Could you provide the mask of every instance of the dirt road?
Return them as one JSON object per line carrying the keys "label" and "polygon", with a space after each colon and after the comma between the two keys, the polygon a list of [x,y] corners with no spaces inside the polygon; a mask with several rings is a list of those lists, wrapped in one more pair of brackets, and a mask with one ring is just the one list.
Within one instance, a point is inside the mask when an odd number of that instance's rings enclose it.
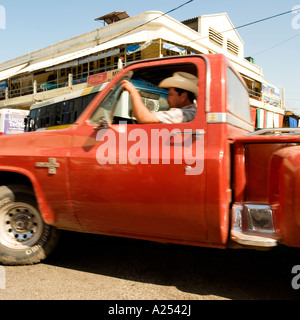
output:
{"label": "dirt road", "polygon": [[33,300],[40,299],[45,300],[70,299],[93,300],[213,300],[238,300],[300,299],[300,291],[292,288],[291,282],[294,276],[291,271],[295,265],[300,265],[300,251],[295,249],[277,250],[269,252],[261,252],[245,250],[223,250],[188,247],[153,243],[142,241],[72,233],[66,232],[63,237],[59,247],[44,263],[31,266],[17,267],[2,267],[2,289],[0,281],[0,300]]}

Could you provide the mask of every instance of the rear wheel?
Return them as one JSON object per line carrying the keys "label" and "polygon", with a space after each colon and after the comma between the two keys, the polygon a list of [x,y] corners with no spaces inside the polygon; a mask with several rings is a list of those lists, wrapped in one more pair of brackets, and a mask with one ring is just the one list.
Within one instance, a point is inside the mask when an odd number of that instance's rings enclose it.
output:
{"label": "rear wheel", "polygon": [[43,219],[38,209],[32,190],[24,186],[2,186],[0,189],[0,263],[6,265],[24,265],[37,263],[46,258],[55,246],[58,239],[58,231],[54,228],[44,223]]}

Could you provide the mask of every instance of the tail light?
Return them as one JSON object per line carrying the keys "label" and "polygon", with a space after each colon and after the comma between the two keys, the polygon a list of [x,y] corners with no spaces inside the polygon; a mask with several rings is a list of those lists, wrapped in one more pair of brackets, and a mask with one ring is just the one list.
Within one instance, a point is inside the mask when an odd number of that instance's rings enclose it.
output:
{"label": "tail light", "polygon": [[246,245],[269,247],[277,245],[277,237],[275,233],[273,218],[273,211],[271,207],[267,205],[259,204],[234,204],[232,211],[232,220],[231,239],[241,244]]}

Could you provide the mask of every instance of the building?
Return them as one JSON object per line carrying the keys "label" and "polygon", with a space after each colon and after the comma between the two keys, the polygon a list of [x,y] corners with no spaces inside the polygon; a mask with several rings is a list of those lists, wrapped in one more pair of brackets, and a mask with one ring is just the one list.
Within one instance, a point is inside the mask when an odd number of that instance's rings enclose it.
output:
{"label": "building", "polygon": [[259,128],[270,127],[281,127],[283,122],[284,110],[280,99],[279,90],[263,78],[262,68],[255,65],[253,59],[244,57],[244,43],[226,13],[202,16],[181,22],[159,12],[155,11],[149,11],[130,18],[125,12],[117,12],[98,18],[109,24],[90,32],[0,64],[0,108],[28,108],[36,102],[42,101],[74,91],[83,89],[94,84],[109,81],[121,65],[134,61],[164,56],[193,54],[222,53],[226,55],[245,80],[249,90],[252,118],[255,126]]}

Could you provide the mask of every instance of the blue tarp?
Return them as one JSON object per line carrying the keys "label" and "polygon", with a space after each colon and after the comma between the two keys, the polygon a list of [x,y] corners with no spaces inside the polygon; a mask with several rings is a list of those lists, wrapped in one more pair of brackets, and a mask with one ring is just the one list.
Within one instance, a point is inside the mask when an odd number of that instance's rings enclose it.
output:
{"label": "blue tarp", "polygon": [[298,120],[294,118],[290,117],[289,118],[289,127],[296,128],[298,127]]}

